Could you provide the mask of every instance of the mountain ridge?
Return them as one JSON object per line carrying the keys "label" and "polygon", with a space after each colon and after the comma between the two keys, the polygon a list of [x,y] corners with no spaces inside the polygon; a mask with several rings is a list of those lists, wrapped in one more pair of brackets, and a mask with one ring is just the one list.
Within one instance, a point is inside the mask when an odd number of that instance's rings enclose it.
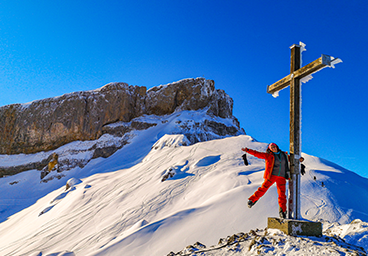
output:
{"label": "mountain ridge", "polygon": [[[278,210],[276,189],[272,188],[251,210],[246,207],[247,198],[263,181],[264,162],[249,156],[249,166],[243,166],[240,147],[245,146],[262,151],[267,147],[266,143],[257,142],[247,135],[241,135],[187,145],[184,135],[168,135],[159,127],[152,127],[147,130],[139,131],[140,135],[133,138],[133,142],[106,159],[94,159],[82,169],[77,168],[68,172],[68,176],[39,186],[56,187],[29,207],[12,216],[6,221],[0,224],[0,253],[7,255],[46,255],[58,252],[67,252],[73,255],[166,255],[171,251],[179,251],[187,245],[199,241],[205,244],[215,244],[219,238],[243,231],[261,229],[266,226],[267,216],[277,216]],[[367,220],[365,198],[361,198],[359,204],[345,199],[357,193],[361,188],[367,190],[368,180],[352,173],[346,169],[329,166],[327,161],[322,161],[315,157],[303,154],[307,168],[307,175],[302,177],[302,218],[314,220],[324,220],[327,226],[325,230],[333,225],[349,223],[356,218]],[[8,177],[0,187],[15,188],[25,182],[20,177],[26,174],[31,175],[36,171],[31,171],[14,177]],[[346,184],[355,182],[366,186],[354,188],[346,195],[338,194]],[[72,177],[81,179],[80,183],[65,190],[65,186],[58,188],[57,184],[62,184]],[[174,175],[162,182],[162,178],[170,170],[174,170]],[[13,179],[20,180],[19,184],[9,185]],[[24,230],[27,225],[26,233],[19,238],[20,230]],[[360,242],[364,245],[367,237]],[[325,186],[320,185],[323,180]]]}
{"label": "mountain ridge", "polygon": [[[237,128],[234,135],[220,134],[207,124],[218,123],[226,127],[237,127],[237,122],[232,116],[225,118],[212,114],[209,107],[197,110],[181,110],[165,115],[144,115],[127,122],[116,122],[105,125],[113,132],[101,135],[97,140],[71,142],[51,151],[32,154],[0,155],[0,162],[6,166],[37,161],[53,153],[58,153],[60,162],[79,163],[60,173],[53,171],[46,176],[52,178],[47,182],[40,182],[40,170],[33,169],[0,179],[0,254],[36,256],[49,255],[69,256],[76,255],[167,255],[170,251],[178,252],[188,245],[200,241],[207,245],[216,244],[219,238],[252,230],[262,230],[267,224],[267,217],[278,216],[277,191],[273,186],[251,210],[246,207],[247,199],[263,182],[264,161],[251,156],[248,157],[249,166],[243,164],[241,148],[247,147],[264,152],[268,144],[259,142]],[[365,256],[368,245],[368,180],[329,161],[304,154],[307,175],[302,176],[301,191],[301,210],[303,218],[324,223],[324,237],[328,243],[323,243],[322,252],[337,252],[347,249],[338,239],[345,237],[349,243],[364,247],[363,251],[355,250]],[[238,252],[248,255],[261,252],[296,255],[301,251],[311,256],[317,250],[312,244],[322,242],[318,240],[294,239],[273,231],[261,244],[262,232],[244,247],[232,246],[214,255],[234,255]],[[126,142],[124,146],[119,148],[107,157],[93,157],[96,148],[116,147]],[[119,133],[135,121],[137,126],[144,125],[143,129],[133,129],[125,133]],[[267,245],[279,240],[283,245],[272,252]],[[332,236],[341,237],[334,240]],[[309,251],[310,245],[314,251]]]}
{"label": "mountain ridge", "polygon": [[[207,108],[208,114],[224,118],[230,118],[237,119],[232,115],[233,101],[223,90],[215,89],[214,81],[203,78],[190,78],[169,84],[154,87],[148,90],[143,86],[131,86],[125,83],[110,83],[98,89],[94,90],[71,93],[56,97],[41,100],[37,100],[27,104],[14,104],[0,107],[0,154],[8,154],[33,153],[52,150],[73,141],[82,140],[96,140],[104,134],[103,128],[107,125],[118,122],[129,122],[133,119],[145,115],[157,115],[162,116],[182,110],[197,110]],[[240,129],[238,121],[237,128]]]}
{"label": "mountain ridge", "polygon": [[[2,122],[0,120],[0,151],[3,155],[26,154],[34,154],[40,152],[51,152],[44,155],[43,159],[25,164],[13,164],[7,166],[0,162],[0,176],[13,175],[17,173],[33,169],[42,170],[52,160],[52,151],[74,141],[105,141],[101,143],[92,145],[88,151],[92,154],[91,159],[110,156],[129,142],[129,134],[135,130],[144,130],[156,125],[158,122],[146,122],[145,116],[165,116],[185,110],[203,110],[209,118],[195,123],[184,121],[176,125],[181,129],[176,129],[176,133],[184,133],[192,143],[209,139],[240,134],[245,134],[238,121],[232,114],[233,108],[233,100],[223,90],[215,89],[214,81],[202,78],[186,79],[169,84],[157,86],[146,91],[146,87],[131,86],[125,83],[111,83],[95,90],[71,93],[57,97],[40,100],[25,104],[16,104],[0,107],[0,114]],[[77,166],[83,167],[87,161],[63,161],[59,159],[59,171],[68,170]],[[119,143],[110,142],[115,139],[106,139],[109,136],[122,138]],[[229,118],[233,121],[225,125],[221,120]],[[192,130],[198,131],[194,134]]]}

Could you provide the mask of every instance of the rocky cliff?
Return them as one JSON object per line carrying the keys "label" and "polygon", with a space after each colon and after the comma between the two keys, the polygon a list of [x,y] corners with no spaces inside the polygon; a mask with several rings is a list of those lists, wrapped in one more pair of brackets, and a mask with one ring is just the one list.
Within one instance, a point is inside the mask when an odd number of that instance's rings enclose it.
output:
{"label": "rocky cliff", "polygon": [[[32,169],[41,170],[48,163],[53,150],[74,141],[95,141],[84,150],[92,156],[82,161],[76,159],[72,161],[63,154],[77,154],[64,152],[59,159],[60,170],[67,170],[76,166],[83,167],[90,159],[109,156],[128,143],[132,136],[131,131],[144,130],[157,125],[157,121],[149,123],[145,122],[143,116],[151,116],[162,117],[184,110],[204,111],[208,117],[199,122],[188,120],[177,121],[167,133],[177,133],[184,134],[191,143],[246,133],[239,126],[237,119],[232,115],[233,101],[223,90],[215,90],[214,81],[201,78],[183,80],[170,84],[154,87],[147,91],[145,87],[133,86],[123,83],[110,83],[97,90],[72,93],[53,98],[39,100],[26,104],[16,104],[0,107],[0,155],[29,154],[44,152],[41,160],[25,164],[15,163],[6,166],[0,163],[0,175],[10,175]],[[231,120],[231,122],[224,122],[220,120]],[[115,139],[109,139],[119,137],[117,144]],[[159,122],[167,122],[166,119]]]}
{"label": "rocky cliff", "polygon": [[180,110],[195,110],[208,108],[208,113],[217,116],[224,118],[232,117],[233,100],[223,91],[214,89],[214,81],[201,78],[187,79],[174,83],[155,87],[147,91],[146,87],[132,86],[125,83],[110,83],[97,90],[71,93],[58,97],[40,100],[27,104],[16,104],[0,107],[0,154],[7,154],[32,153],[51,150],[73,141],[80,140],[96,140],[103,134],[103,129],[106,125],[120,121],[128,122],[135,118],[145,114],[164,115]]}

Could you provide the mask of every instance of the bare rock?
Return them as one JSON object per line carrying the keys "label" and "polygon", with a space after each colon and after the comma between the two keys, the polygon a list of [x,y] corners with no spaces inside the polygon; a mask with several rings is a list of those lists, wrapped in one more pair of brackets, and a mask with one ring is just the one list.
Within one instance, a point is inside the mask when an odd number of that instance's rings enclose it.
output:
{"label": "bare rock", "polygon": [[0,154],[5,154],[32,153],[51,150],[59,147],[72,141],[81,140],[91,140],[98,139],[102,134],[102,127],[107,124],[119,121],[128,121],[137,116],[142,115],[143,111],[143,105],[146,88],[144,87],[130,86],[124,83],[113,83],[105,86],[98,90],[93,91],[79,92],[68,94],[58,97],[35,101],[26,105],[16,104],[5,106],[0,108]]}
{"label": "bare rock", "polygon": [[[162,116],[171,114],[177,111],[188,110],[205,110],[210,117],[229,118],[233,120],[233,125],[227,126],[220,122],[205,120],[199,124],[190,120],[178,124],[173,133],[180,133],[185,135],[191,143],[219,138],[228,135],[236,135],[240,132],[245,133],[240,127],[238,120],[232,115],[233,107],[233,100],[222,90],[215,90],[214,81],[201,78],[192,79],[192,78],[165,85],[154,87],[147,91],[146,87],[132,86],[125,83],[110,83],[97,90],[70,93],[57,97],[34,101],[27,104],[14,104],[0,107],[0,154],[32,154],[43,151],[50,152],[70,142],[96,140],[105,134],[122,138],[120,145],[96,145],[88,150],[91,154],[91,158],[108,157],[126,144],[129,138],[124,139],[127,134],[134,130],[144,130],[157,125],[159,123],[146,123],[136,118],[145,115],[153,115]],[[41,161],[15,166],[0,167],[0,176],[11,175],[24,171],[33,169],[42,170],[50,162],[52,155],[46,157]],[[57,160],[60,171],[68,170],[77,166],[81,168],[91,159],[69,159],[62,156]]]}

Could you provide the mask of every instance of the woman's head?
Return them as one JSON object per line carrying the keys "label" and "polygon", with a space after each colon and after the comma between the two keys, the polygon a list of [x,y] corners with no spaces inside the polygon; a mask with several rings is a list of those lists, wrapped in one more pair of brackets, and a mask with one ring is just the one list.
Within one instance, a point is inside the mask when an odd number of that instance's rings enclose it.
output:
{"label": "woman's head", "polygon": [[279,151],[279,146],[278,148],[277,144],[273,143],[271,143],[268,145],[267,152],[268,153],[273,152],[275,153]]}

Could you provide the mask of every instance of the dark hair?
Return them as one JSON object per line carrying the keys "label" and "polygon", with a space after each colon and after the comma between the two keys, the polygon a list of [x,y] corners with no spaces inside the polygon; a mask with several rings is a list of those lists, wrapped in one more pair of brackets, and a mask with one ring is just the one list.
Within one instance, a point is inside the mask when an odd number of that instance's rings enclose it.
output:
{"label": "dark hair", "polygon": [[[272,144],[271,142],[267,147],[266,153],[271,153],[270,147],[269,149],[270,144]],[[280,150],[277,144],[273,143],[276,145],[277,149],[277,151],[281,151]]]}

